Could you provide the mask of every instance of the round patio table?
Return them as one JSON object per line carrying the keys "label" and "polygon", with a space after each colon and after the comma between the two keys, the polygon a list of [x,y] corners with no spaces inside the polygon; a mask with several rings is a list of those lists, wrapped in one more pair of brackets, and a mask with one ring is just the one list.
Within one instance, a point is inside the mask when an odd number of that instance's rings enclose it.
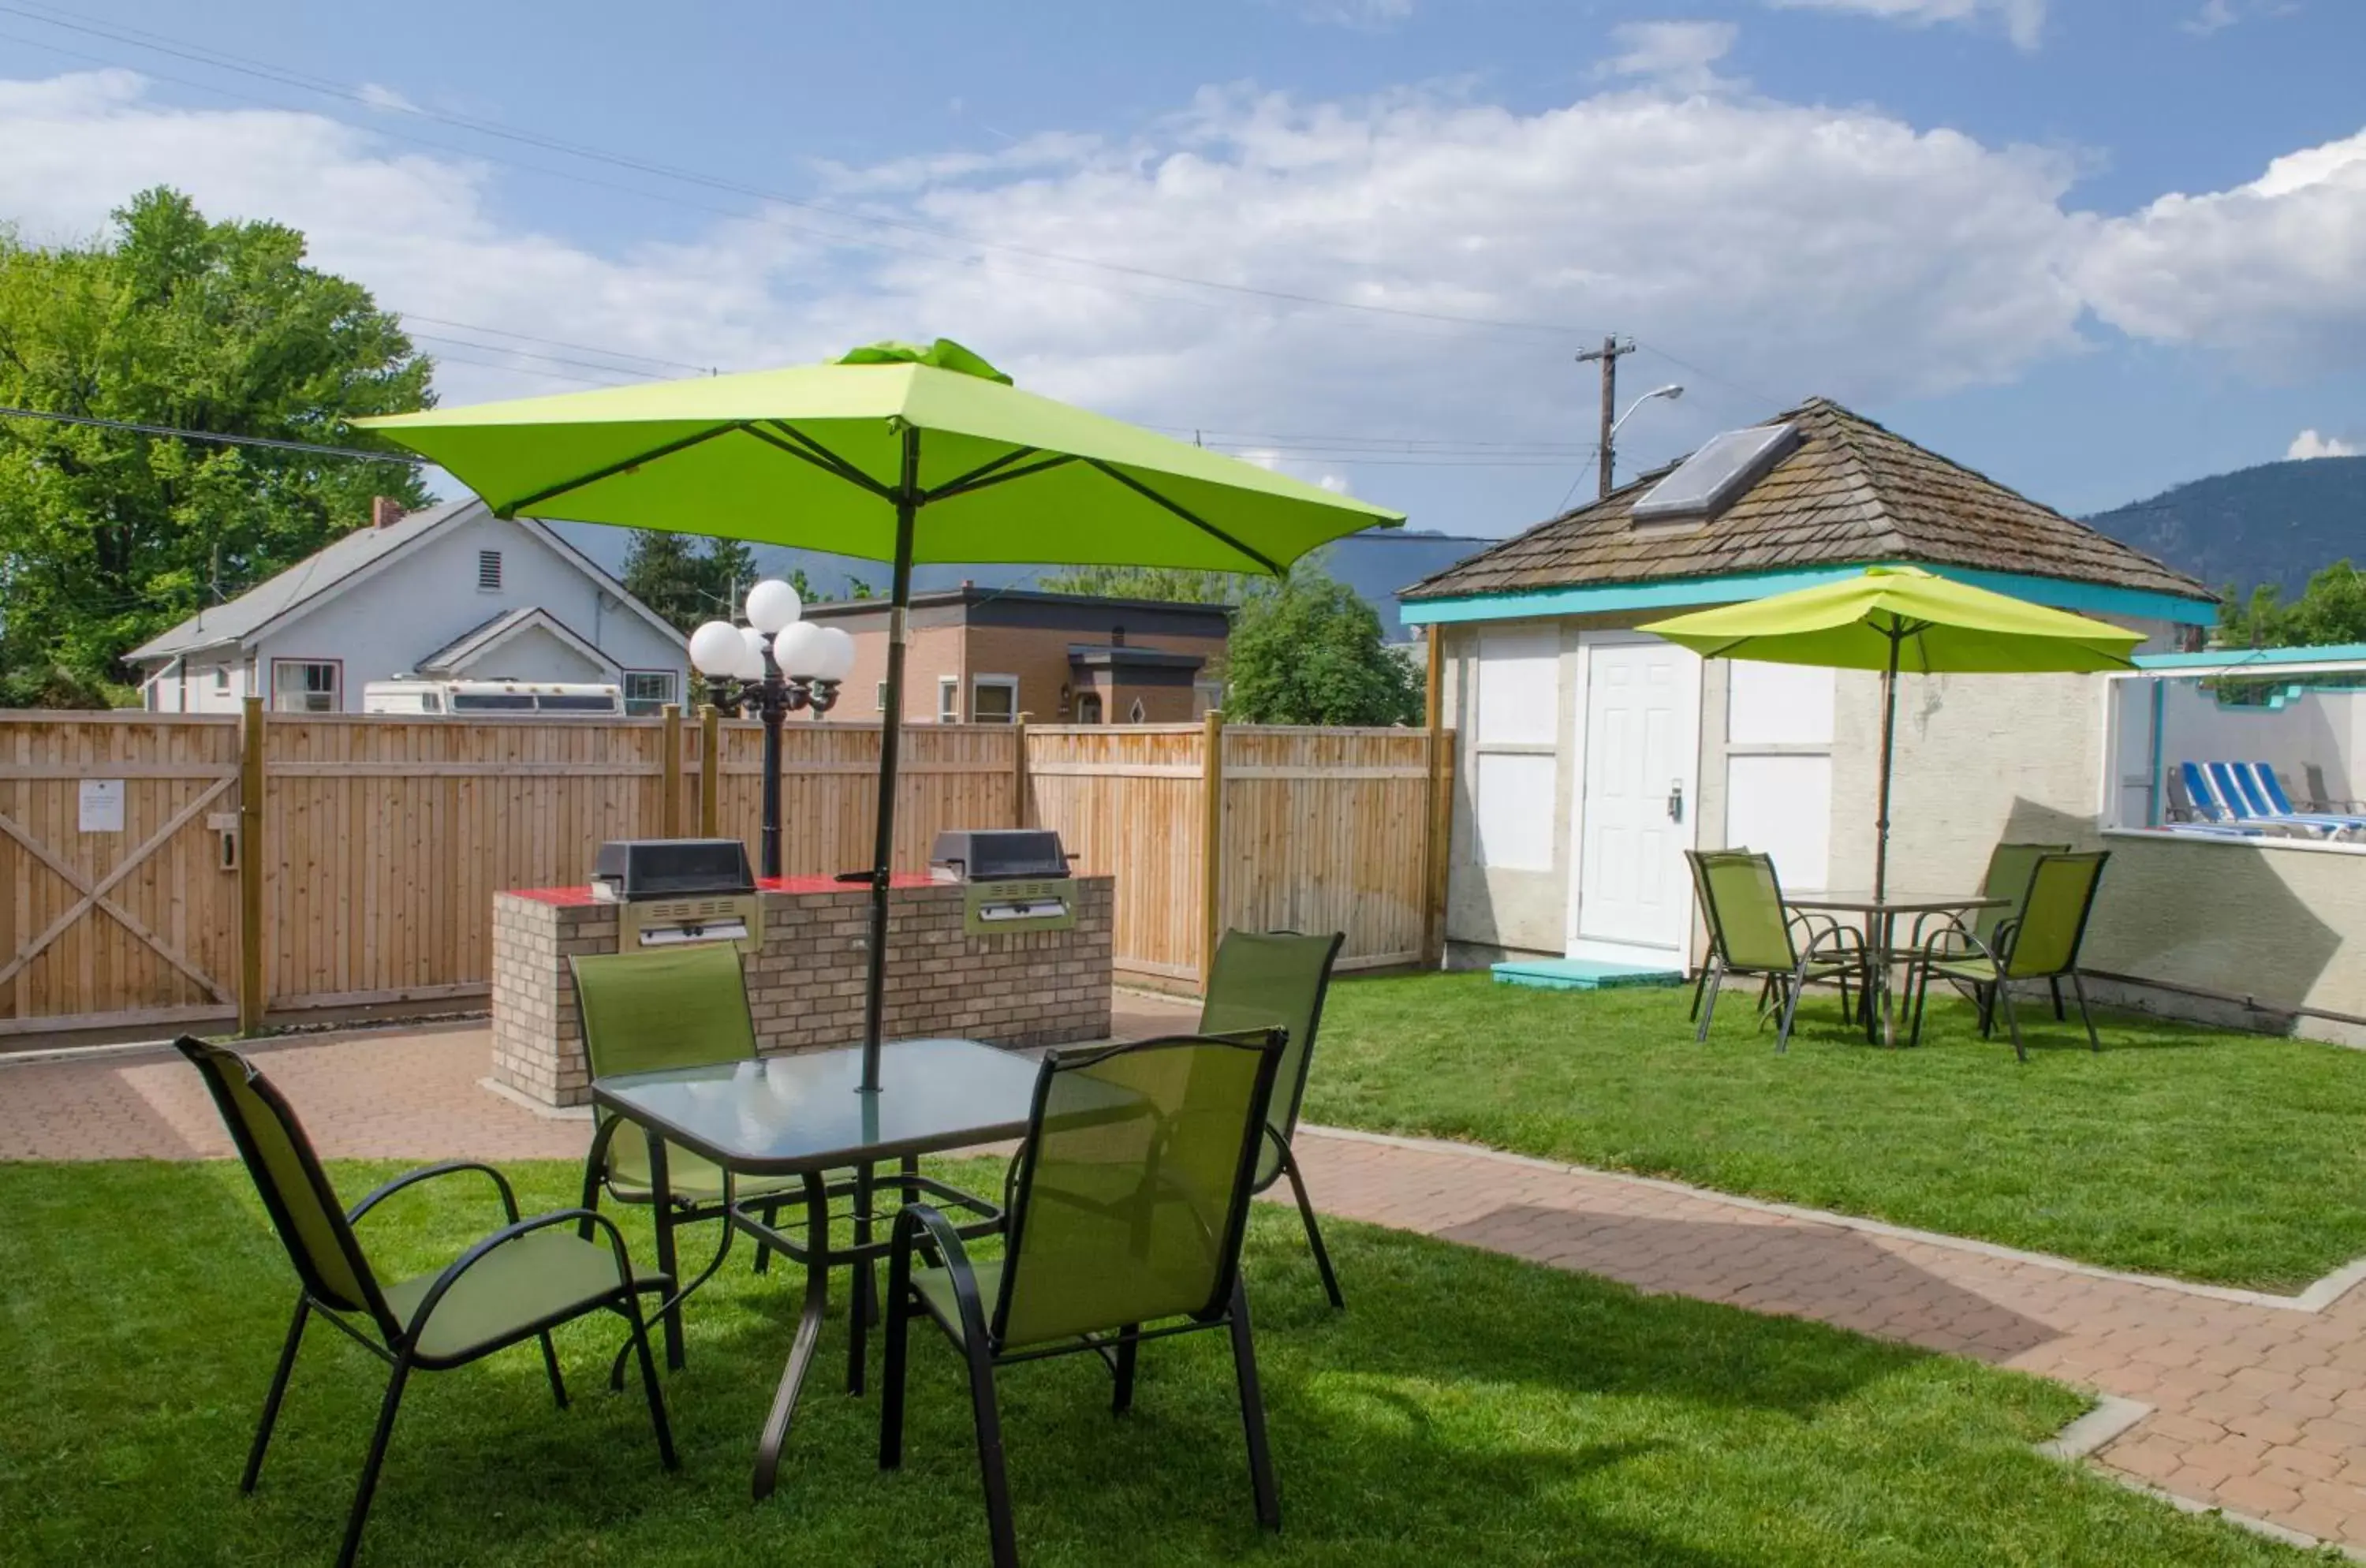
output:
{"label": "round patio table", "polygon": [[1785,893],[1786,909],[1860,916],[1865,942],[1861,1009],[1868,1041],[1895,1045],[1895,1021],[1890,1004],[1889,973],[1895,961],[1896,922],[1899,916],[1957,916],[1976,909],[2008,907],[2011,900],[1982,892],[1954,894],[1890,891],[1878,895],[1869,888]]}

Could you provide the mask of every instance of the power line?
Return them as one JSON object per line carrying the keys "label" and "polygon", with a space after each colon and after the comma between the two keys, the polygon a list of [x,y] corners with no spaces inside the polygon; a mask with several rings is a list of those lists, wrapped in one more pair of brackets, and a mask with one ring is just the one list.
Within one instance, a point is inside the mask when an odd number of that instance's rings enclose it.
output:
{"label": "power line", "polygon": [[159,424],[0,406],[0,417],[61,423],[217,444],[267,448],[318,456],[412,466],[423,466],[427,460],[416,455],[366,450],[283,439],[197,431]]}
{"label": "power line", "polygon": [[395,312],[407,322],[415,321],[477,333],[589,353],[703,375],[709,373],[715,367],[516,332],[513,330],[434,317],[395,308]]}

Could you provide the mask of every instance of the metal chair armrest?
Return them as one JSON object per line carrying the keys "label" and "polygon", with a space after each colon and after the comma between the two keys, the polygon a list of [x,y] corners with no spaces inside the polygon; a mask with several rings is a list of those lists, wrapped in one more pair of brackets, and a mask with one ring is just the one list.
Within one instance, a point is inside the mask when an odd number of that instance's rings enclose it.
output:
{"label": "metal chair armrest", "polygon": [[441,1272],[421,1301],[404,1329],[404,1343],[414,1343],[444,1297],[471,1268],[500,1247],[535,1232],[559,1224],[588,1224],[606,1232],[619,1271],[620,1288],[666,1290],[671,1280],[660,1273],[636,1276],[622,1233],[611,1219],[592,1209],[571,1208],[558,1210],[512,1223],[476,1244]]}
{"label": "metal chair armrest", "polygon": [[[1911,962],[1917,967],[1978,955],[1992,964],[2000,964],[2000,953],[2004,948],[2004,933],[2019,922],[2011,920],[2001,923],[1995,933],[1995,945],[1982,940],[1959,917],[1948,916],[1944,923],[1925,940],[1914,945]],[[1955,944],[1952,951],[1947,950],[1949,944]]]}
{"label": "metal chair armrest", "polygon": [[890,1294],[896,1295],[908,1288],[912,1254],[925,1245],[934,1249],[950,1273],[965,1343],[972,1347],[986,1347],[986,1314],[973,1266],[956,1227],[941,1212],[927,1202],[905,1206],[898,1211],[895,1226],[890,1266]]}
{"label": "metal chair armrest", "polygon": [[[1805,928],[1808,936],[1805,955],[1829,954],[1844,957],[1861,954],[1865,946],[1863,934],[1854,928],[1842,923],[1835,916],[1820,911],[1797,911],[1790,917],[1793,923]],[[1817,921],[1821,921],[1823,930],[1817,929]]]}
{"label": "metal chair armrest", "polygon": [[481,1162],[450,1159],[419,1168],[398,1176],[374,1190],[348,1210],[345,1217],[349,1224],[357,1221],[389,1197],[413,1185],[457,1172],[479,1172],[490,1179],[498,1191],[506,1219],[511,1224],[519,1222],[519,1213],[513,1190],[508,1179],[494,1167]]}

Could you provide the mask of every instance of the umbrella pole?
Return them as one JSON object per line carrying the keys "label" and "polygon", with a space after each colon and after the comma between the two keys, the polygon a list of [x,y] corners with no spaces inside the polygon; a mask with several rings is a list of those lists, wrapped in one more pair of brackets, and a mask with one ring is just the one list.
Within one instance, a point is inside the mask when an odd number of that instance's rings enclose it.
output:
{"label": "umbrella pole", "polygon": [[1889,983],[1894,920],[1886,908],[1887,849],[1889,835],[1897,683],[1901,637],[1894,628],[1890,634],[1887,662],[1883,673],[1883,716],[1877,803],[1877,831],[1875,889],[1876,912],[1872,918],[1878,929],[1878,951],[1874,954],[1879,995],[1879,1011],[1884,1044],[1895,1044]]}
{"label": "umbrella pole", "polygon": [[884,983],[907,627],[918,491],[919,431],[908,423],[902,432],[902,475],[896,496],[896,533],[891,593],[872,885],[862,1090],[867,1093],[879,1089],[879,1060],[883,1035]]}

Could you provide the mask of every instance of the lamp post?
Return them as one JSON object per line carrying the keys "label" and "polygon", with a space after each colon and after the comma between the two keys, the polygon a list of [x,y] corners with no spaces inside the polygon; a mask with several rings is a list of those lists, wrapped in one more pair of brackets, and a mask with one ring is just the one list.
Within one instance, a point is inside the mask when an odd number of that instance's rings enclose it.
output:
{"label": "lamp post", "polygon": [[1657,388],[1639,398],[1607,427],[1602,435],[1600,495],[1607,496],[1614,484],[1615,444],[1617,433],[1628,420],[1648,402],[1661,399],[1674,400],[1681,399],[1685,389],[1682,385],[1671,384]]}
{"label": "lamp post", "polygon": [[699,626],[690,640],[691,660],[708,683],[710,699],[717,708],[735,713],[751,706],[763,724],[761,834],[761,875],[781,876],[781,741],[783,722],[790,713],[808,708],[818,716],[835,705],[839,686],[854,663],[853,640],[842,630],[802,621],[800,598],[787,582],[767,579],[750,589],[744,605],[749,625],[743,628],[720,619]]}

